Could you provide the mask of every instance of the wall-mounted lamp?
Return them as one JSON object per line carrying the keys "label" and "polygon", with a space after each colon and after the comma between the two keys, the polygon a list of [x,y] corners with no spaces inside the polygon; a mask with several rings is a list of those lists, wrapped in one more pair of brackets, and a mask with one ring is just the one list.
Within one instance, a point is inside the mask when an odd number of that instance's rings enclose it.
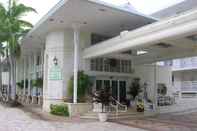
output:
{"label": "wall-mounted lamp", "polygon": [[54,65],[58,65],[58,60],[56,56],[55,56],[53,60],[54,64]]}

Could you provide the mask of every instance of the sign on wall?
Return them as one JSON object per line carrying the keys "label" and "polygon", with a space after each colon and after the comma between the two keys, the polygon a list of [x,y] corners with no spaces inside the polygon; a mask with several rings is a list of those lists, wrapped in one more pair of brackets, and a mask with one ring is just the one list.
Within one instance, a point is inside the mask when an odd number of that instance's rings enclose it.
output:
{"label": "sign on wall", "polygon": [[54,65],[53,68],[52,66],[49,72],[49,80],[62,80],[62,73],[61,69],[58,65]]}

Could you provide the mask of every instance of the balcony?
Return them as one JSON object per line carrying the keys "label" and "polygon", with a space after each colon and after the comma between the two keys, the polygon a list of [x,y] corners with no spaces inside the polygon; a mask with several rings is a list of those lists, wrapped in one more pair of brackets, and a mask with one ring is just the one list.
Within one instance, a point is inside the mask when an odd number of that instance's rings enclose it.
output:
{"label": "balcony", "polygon": [[179,59],[173,60],[173,64],[172,69],[173,71],[186,70],[190,70],[197,69],[197,57],[193,57],[189,58]]}
{"label": "balcony", "polygon": [[181,82],[181,92],[188,93],[197,92],[197,81],[185,81]]}
{"label": "balcony", "polygon": [[117,59],[101,58],[95,58],[97,59],[92,59],[91,62],[91,71],[105,72],[122,73],[132,73],[132,65],[131,60],[121,60]]}

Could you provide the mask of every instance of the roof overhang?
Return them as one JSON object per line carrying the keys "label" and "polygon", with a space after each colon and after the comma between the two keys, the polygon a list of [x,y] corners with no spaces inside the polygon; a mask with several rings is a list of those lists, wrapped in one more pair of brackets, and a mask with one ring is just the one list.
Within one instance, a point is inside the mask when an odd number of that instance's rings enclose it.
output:
{"label": "roof overhang", "polygon": [[[176,58],[187,57],[197,55],[197,41],[188,38],[193,35],[197,35],[197,10],[193,10],[193,11],[185,13],[181,15],[171,18],[160,21],[135,30],[122,35],[120,35],[114,38],[96,45],[85,49],[84,54],[84,58],[90,58],[107,55],[114,53],[121,52],[129,50],[145,50],[149,53],[142,55],[136,56],[132,56],[135,62],[139,64],[148,63]],[[157,43],[166,43],[170,45],[170,47],[163,47]]]}
{"label": "roof overhang", "polygon": [[61,0],[58,4],[53,7],[35,26],[22,41],[24,47],[39,47],[40,45],[45,43],[45,38],[48,32],[54,31],[55,30],[70,29],[72,28],[72,24],[76,22],[82,24],[81,29],[79,30],[86,32],[90,32],[107,35],[112,36],[120,35],[118,34],[123,30],[132,30],[148,24],[152,23],[156,21],[155,19],[138,13],[135,11],[131,11],[102,2],[97,0]]}

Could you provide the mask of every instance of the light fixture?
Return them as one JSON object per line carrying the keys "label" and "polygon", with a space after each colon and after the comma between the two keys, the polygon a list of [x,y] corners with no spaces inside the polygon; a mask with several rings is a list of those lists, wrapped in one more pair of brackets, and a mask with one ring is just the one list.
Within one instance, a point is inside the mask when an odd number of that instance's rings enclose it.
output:
{"label": "light fixture", "polygon": [[56,56],[55,56],[53,60],[55,66],[56,65],[57,67],[58,63],[58,60]]}
{"label": "light fixture", "polygon": [[148,53],[148,51],[142,50],[138,50],[137,53],[137,55],[143,55]]}

